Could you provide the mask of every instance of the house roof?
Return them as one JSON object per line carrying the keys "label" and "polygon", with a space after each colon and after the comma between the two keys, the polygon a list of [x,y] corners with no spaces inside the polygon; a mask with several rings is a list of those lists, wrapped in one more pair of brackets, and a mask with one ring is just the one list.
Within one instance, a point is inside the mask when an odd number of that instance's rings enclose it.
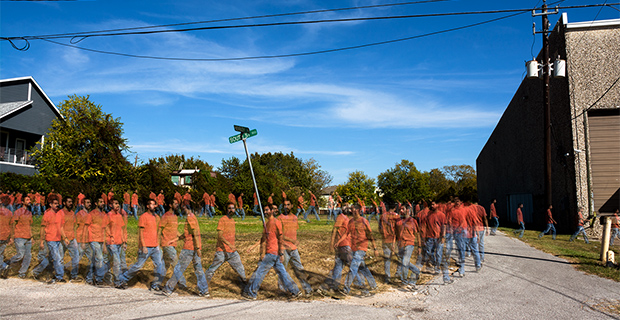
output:
{"label": "house roof", "polygon": [[14,113],[32,104],[34,102],[31,100],[29,101],[19,101],[3,103],[0,103],[0,119],[1,119]]}
{"label": "house roof", "polygon": [[181,170],[176,170],[171,173],[174,175],[190,175],[201,171],[198,169],[183,169]]}
{"label": "house roof", "polygon": [[7,79],[0,79],[0,84],[6,85],[17,82],[27,81],[31,82],[47,103],[56,115],[60,118],[64,120],[64,118],[58,109],[52,101],[42,89],[41,87],[32,76],[25,76],[27,77],[22,77]]}
{"label": "house roof", "polygon": [[337,188],[339,186],[330,186],[321,190],[321,195],[329,195],[334,192]]}

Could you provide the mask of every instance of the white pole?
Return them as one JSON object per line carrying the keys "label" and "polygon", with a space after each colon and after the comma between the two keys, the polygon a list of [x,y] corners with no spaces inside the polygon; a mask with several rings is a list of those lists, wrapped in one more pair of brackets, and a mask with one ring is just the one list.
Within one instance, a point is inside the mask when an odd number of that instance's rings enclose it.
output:
{"label": "white pole", "polygon": [[263,210],[261,203],[260,196],[257,186],[256,181],[254,174],[250,156],[248,150],[246,140],[246,138],[243,138],[243,133],[240,134],[240,135],[242,139],[244,146],[249,165],[253,181],[255,192],[256,193],[262,220],[263,226],[265,229],[265,222]]}

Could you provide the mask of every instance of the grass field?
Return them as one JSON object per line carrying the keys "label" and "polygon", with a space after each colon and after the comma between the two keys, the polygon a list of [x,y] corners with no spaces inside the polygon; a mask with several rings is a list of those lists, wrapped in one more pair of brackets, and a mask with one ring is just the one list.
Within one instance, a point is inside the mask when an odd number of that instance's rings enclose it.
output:
{"label": "grass field", "polygon": [[[321,221],[317,222],[312,216],[310,224],[299,219],[298,241],[300,241],[299,250],[303,265],[309,275],[309,281],[314,289],[318,288],[332,269],[334,262],[334,255],[329,248],[329,244],[333,223],[327,221],[326,216],[321,216]],[[257,266],[259,261],[259,248],[254,249],[250,254],[245,251],[261,239],[262,227],[261,218],[248,216],[243,222],[240,218],[236,218],[236,245],[244,266],[248,279]],[[213,297],[226,298],[240,298],[241,286],[236,274],[229,265],[225,263],[216,272],[209,285],[210,292]],[[202,254],[203,267],[206,271],[212,260],[215,249],[217,233],[216,229],[219,216],[214,219],[199,217],[203,245]],[[259,299],[288,299],[277,287],[277,276],[272,269],[264,280],[259,293]],[[379,287],[377,291],[385,291],[391,286],[384,284],[384,265],[382,257],[368,257],[375,254],[369,250],[366,261]],[[127,261],[128,266],[136,261],[137,253],[137,221],[130,217],[128,223],[128,238]],[[146,289],[152,278],[153,265],[149,260],[135,278],[129,283],[129,287],[142,287]],[[36,257],[38,250],[40,224],[41,218],[36,216],[32,225],[34,236],[31,269],[38,263]],[[196,278],[193,274],[193,268],[190,264],[185,273],[189,289],[195,289]],[[377,221],[373,219],[370,224],[374,232],[375,239],[380,239]],[[80,264],[80,274],[85,277],[87,261],[84,257]],[[10,258],[15,252],[14,246],[9,246],[5,252],[5,259]],[[432,275],[423,273],[419,283],[423,283],[432,279]],[[398,264],[396,259],[393,255],[391,271],[393,277]],[[19,266],[15,265],[9,276],[16,276]],[[288,267],[289,273],[299,286],[299,282],[295,277],[292,268]],[[184,219],[180,218],[179,223],[179,233],[183,230]],[[168,268],[165,281],[172,275],[172,268]],[[179,253],[184,243],[180,241],[176,249]],[[381,255],[381,241],[377,240],[377,246]],[[352,294],[358,293],[354,286]],[[68,255],[65,255],[65,261],[69,261]],[[186,294],[182,291],[177,290],[181,294]]]}
{"label": "grass field", "polygon": [[[535,248],[573,262],[577,269],[587,273],[614,280],[615,281],[620,281],[620,273],[618,268],[607,267],[599,260],[601,243],[596,241],[590,241],[590,244],[586,244],[580,235],[574,242],[569,242],[570,235],[557,234],[556,241],[552,239],[551,235],[546,235],[540,239],[537,237],[541,230],[526,230],[522,239],[519,239]],[[498,228],[511,237],[517,237],[511,232],[515,229],[505,228]],[[609,248],[614,251],[617,257],[620,252],[620,248],[617,244]]]}

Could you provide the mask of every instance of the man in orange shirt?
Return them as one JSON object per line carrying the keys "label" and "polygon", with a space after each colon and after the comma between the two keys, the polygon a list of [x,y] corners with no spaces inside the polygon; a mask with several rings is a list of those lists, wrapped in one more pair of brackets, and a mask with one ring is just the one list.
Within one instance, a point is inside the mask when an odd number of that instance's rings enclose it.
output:
{"label": "man in orange shirt", "polygon": [[86,279],[87,284],[102,285],[106,270],[104,262],[104,254],[107,254],[107,247],[105,246],[106,232],[109,222],[109,218],[105,211],[105,201],[102,197],[97,200],[97,207],[88,213],[84,226],[83,237],[84,247],[81,249],[86,249],[85,245],[88,241],[92,253],[91,260]]}
{"label": "man in orange shirt", "polygon": [[108,252],[111,257],[112,263],[111,269],[114,276],[114,286],[119,287],[123,284],[120,278],[121,272],[121,247],[126,246],[126,235],[124,232],[125,220],[121,212],[121,207],[118,200],[113,198],[111,201],[111,209],[108,215],[109,223],[107,227],[106,234],[107,234],[106,241]]}
{"label": "man in orange shirt", "polygon": [[[368,222],[360,213],[361,209],[358,203],[352,206],[353,217],[349,220],[348,231],[351,238],[351,248],[353,252],[353,255],[348,275],[347,275],[344,288],[340,293],[347,295],[350,293],[351,285],[353,281],[357,276],[359,271],[369,284],[371,290],[375,290],[377,287],[375,280],[370,271],[367,267],[364,260],[368,247],[369,240],[373,245],[375,256],[378,254],[376,244],[372,235],[372,231]],[[363,292],[367,295],[369,293]]]}
{"label": "man in orange shirt", "polygon": [[556,230],[553,224],[557,224],[557,222],[553,219],[551,209],[554,208],[550,204],[547,210],[546,215],[547,228],[537,236],[539,239],[543,237],[546,233],[551,231],[552,233],[552,239],[555,240],[556,238]]}
{"label": "man in orange shirt", "polygon": [[490,218],[492,221],[491,226],[490,235],[496,235],[497,230],[499,225],[499,221],[496,210],[495,206],[496,202],[496,198],[495,200],[494,198],[490,205]]}
{"label": "man in orange shirt", "polygon": [[[190,193],[188,192],[190,191],[186,191],[184,195],[183,196],[183,205],[184,207],[188,207],[191,211],[192,207],[192,198]],[[182,212],[178,213],[182,215]]]}
{"label": "man in orange shirt", "polygon": [[105,205],[102,211],[107,213],[108,211],[108,197],[106,193],[104,192],[102,192],[101,197],[101,199],[103,199]]}
{"label": "man in orange shirt", "polygon": [[[397,224],[400,219],[399,215],[395,212],[395,208],[391,206],[390,207],[387,212],[382,215],[380,220],[379,227],[383,240],[382,248],[383,248],[384,269],[385,275],[384,283],[391,283],[391,255],[396,255],[397,257],[398,252],[396,245],[397,240],[396,227]],[[401,210],[405,206],[400,206]]]}
{"label": "man in orange shirt", "polygon": [[82,210],[84,206],[84,202],[85,196],[83,193],[84,192],[80,192],[76,198],[76,208],[75,213],[76,213],[81,210]]}
{"label": "man in orange shirt", "polygon": [[286,270],[282,263],[284,250],[282,242],[282,223],[273,216],[272,208],[270,205],[266,205],[263,210],[265,215],[266,221],[264,231],[261,239],[260,256],[260,261],[256,270],[250,278],[247,284],[242,292],[242,296],[248,299],[255,300],[257,296],[257,293],[264,278],[272,267],[277,274],[279,279],[282,279],[285,290],[295,297],[299,296],[301,292]]}
{"label": "man in orange shirt", "polygon": [[113,186],[108,193],[107,196],[107,211],[109,212],[112,208],[112,200],[113,200],[115,195]]}
{"label": "man in orange shirt", "polygon": [[41,223],[40,240],[40,247],[38,257],[40,263],[32,270],[33,278],[37,279],[40,274],[49,264],[49,258],[51,258],[54,267],[55,275],[49,282],[51,284],[58,282],[65,282],[64,277],[64,269],[62,261],[62,254],[61,239],[67,245],[69,243],[65,235],[63,226],[64,224],[64,215],[59,208],[58,196],[54,195],[47,198],[50,208],[45,213]]}
{"label": "man in orange shirt", "polygon": [[616,209],[613,216],[609,217],[612,219],[611,222],[611,234],[609,246],[610,244],[610,246],[614,244],[614,241],[616,237],[620,238],[620,221],[618,216],[619,212],[619,209]]}
{"label": "man in orange shirt", "polygon": [[123,195],[123,203],[122,208],[126,213],[130,212],[131,198],[131,194],[130,196],[129,191],[126,191]]}
{"label": "man in orange shirt", "polygon": [[241,279],[242,282],[245,286],[246,280],[245,270],[235,245],[235,222],[232,218],[236,210],[234,202],[227,202],[227,208],[226,215],[221,218],[218,222],[217,230],[218,234],[216,250],[212,264],[207,268],[206,275],[207,282],[210,282],[215,272],[224,262],[228,262],[231,267],[235,270]]}
{"label": "man in orange shirt", "polygon": [[187,219],[184,228],[183,238],[184,240],[184,245],[179,257],[178,262],[174,268],[173,274],[167,282],[164,288],[163,293],[168,296],[172,294],[178,282],[182,281],[185,282],[184,272],[192,261],[197,282],[198,295],[202,297],[210,297],[208,285],[204,271],[202,267],[201,256],[201,251],[202,247],[200,229],[198,221],[195,215],[188,207],[183,208]]}
{"label": "man in orange shirt", "polygon": [[[176,249],[178,229],[178,216],[175,214],[179,208],[179,204],[175,198],[170,208],[161,218],[158,225],[159,231],[161,235],[161,240],[160,245],[163,251],[164,269],[164,274],[166,274],[170,266],[175,267],[178,261]],[[185,279],[183,278],[181,284],[185,286]]]}
{"label": "man in orange shirt", "polygon": [[216,191],[213,191],[212,195],[211,193],[211,201],[210,205],[211,211],[211,217],[214,217],[216,213],[215,208],[218,207],[216,203]]}
{"label": "man in orange shirt", "polygon": [[242,197],[244,196],[244,193],[241,193],[237,198],[237,204],[238,208],[237,212],[237,216],[240,216],[240,213],[243,221],[245,218],[245,211],[243,207],[243,201]]}
{"label": "man in orange shirt", "polygon": [[[425,208],[418,212],[420,220],[420,226],[424,239],[425,237],[424,253],[419,265],[423,266],[429,259],[434,267],[435,273],[439,273],[442,261],[446,230],[446,215],[440,210],[439,205],[435,202],[431,200],[430,207]],[[449,283],[450,280],[448,274],[448,279],[443,278]]]}
{"label": "man in orange shirt", "polygon": [[71,281],[78,281],[79,261],[80,258],[79,253],[78,245],[75,234],[75,228],[76,224],[72,198],[68,196],[64,198],[64,205],[61,211],[64,216],[64,223],[63,227],[66,238],[69,242],[68,245],[63,245],[64,252],[68,252],[70,259],[64,266],[64,269],[71,269]]}
{"label": "man in orange shirt", "polygon": [[7,246],[11,245],[11,222],[13,218],[13,214],[8,207],[10,199],[8,195],[2,194],[0,197],[0,261],[4,261],[4,252]]}
{"label": "man in orange shirt", "polygon": [[315,215],[317,219],[317,221],[320,221],[320,218],[318,213],[316,209],[316,205],[317,199],[315,195],[310,191],[309,190],[310,196],[310,202],[308,210],[304,212],[304,219],[308,222],[309,222],[308,215],[314,212]]}
{"label": "man in orange shirt", "polygon": [[154,265],[154,279],[150,286],[150,290],[161,291],[160,284],[162,283],[165,271],[162,256],[162,252],[159,246],[158,235],[158,227],[159,217],[155,212],[157,205],[155,201],[151,199],[146,204],[146,210],[140,217],[138,223],[138,259],[129,269],[121,274],[119,278],[121,282],[116,288],[123,289],[127,288],[127,282],[132,279],[143,266],[150,257]]}
{"label": "man in orange shirt", "polygon": [[478,229],[482,229],[482,236],[484,236],[484,227],[481,220],[484,219],[486,222],[486,214],[482,215],[478,212],[477,205],[468,203],[465,207],[467,210],[467,217],[466,215],[467,225],[466,244],[467,248],[472,255],[474,259],[474,264],[477,272],[481,269],[482,265],[481,263],[480,246],[480,241],[479,237]]}
{"label": "man in orange shirt", "polygon": [[521,202],[518,206],[517,211],[516,209],[517,221],[518,223],[520,228],[513,231],[513,233],[516,235],[520,231],[519,238],[522,238],[525,230],[523,215],[522,211],[523,205]]}
{"label": "man in orange shirt", "polygon": [[[401,262],[398,267],[396,275],[400,275],[402,283],[412,289],[413,289],[419,277],[420,273],[419,267],[409,261],[414,251],[416,242],[418,245],[417,256],[421,256],[421,245],[418,224],[415,218],[411,217],[412,211],[409,207],[402,206],[400,212],[402,219],[398,220],[396,226],[399,251],[398,255]],[[409,271],[413,272],[409,277]]]}
{"label": "man in orange shirt", "polygon": [[92,256],[92,250],[88,241],[86,221],[87,221],[89,211],[91,210],[91,200],[86,198],[83,200],[84,205],[81,210],[78,211],[75,216],[76,229],[76,233],[75,233],[78,245],[78,262],[84,255],[88,260],[87,268],[90,268]]}
{"label": "man in orange shirt", "polygon": [[570,237],[569,242],[571,242],[575,240],[580,233],[582,233],[585,241],[588,245],[589,244],[589,240],[585,232],[584,225],[586,219],[583,217],[582,213],[583,209],[581,208],[580,208],[577,214],[577,231]]}
{"label": "man in orange shirt", "polygon": [[259,216],[260,214],[259,205],[257,196],[256,192],[254,192],[253,197],[254,203],[253,212],[254,216]]}
{"label": "man in orange shirt", "polygon": [[138,190],[136,189],[132,195],[131,197],[131,201],[132,211],[135,219],[138,220],[138,210],[139,202]]}
{"label": "man in orange shirt", "polygon": [[199,216],[202,217],[204,213],[205,214],[210,217],[211,217],[210,210],[210,195],[206,192],[204,192],[202,197],[204,205],[201,210]]}
{"label": "man in orange shirt", "polygon": [[[0,277],[7,279],[10,266],[21,261],[22,263],[18,275],[21,279],[25,278],[31,259],[32,236],[31,229],[32,220],[31,205],[31,200],[30,196],[26,196],[23,200],[23,206],[15,211],[11,219],[12,231],[11,236],[8,243],[14,242],[15,244],[16,254],[7,261],[5,263],[0,252]],[[2,210],[6,210],[3,205],[0,205],[0,215],[2,220],[6,216],[6,212],[1,212]],[[2,222],[0,222],[0,227],[3,231],[7,230]]]}
{"label": "man in orange shirt", "polygon": [[[454,206],[452,209],[449,217],[452,230],[452,233],[454,240],[458,253],[458,257],[457,264],[459,267],[458,273],[462,278],[464,275],[464,265],[466,250],[468,226],[467,221],[467,217],[468,209],[464,207],[462,202],[458,197],[454,197]],[[445,258],[449,258],[449,256]]]}
{"label": "man in orange shirt", "polygon": [[[165,205],[165,197],[163,193],[163,190],[160,190],[160,192],[157,196],[156,199],[158,207],[157,214],[161,217],[165,212],[164,203]],[[180,204],[180,202],[177,198],[177,200]],[[175,197],[176,199],[176,194]]]}
{"label": "man in orange shirt", "polygon": [[305,204],[305,200],[304,198],[305,194],[303,191],[300,196],[298,198],[298,206],[296,216],[298,217],[300,213],[304,213],[304,217],[305,215],[305,208],[304,210]]}
{"label": "man in orange shirt", "polygon": [[[285,268],[288,266],[289,261],[290,261],[296,277],[300,282],[304,291],[308,296],[313,291],[308,281],[308,276],[302,264],[300,256],[297,247],[300,243],[297,239],[297,231],[299,227],[297,216],[291,214],[293,206],[288,199],[284,201],[284,206],[282,214],[277,218],[282,222],[283,244],[284,249],[283,254],[284,259],[283,264]],[[279,285],[280,289],[284,291],[285,287],[281,282]]]}

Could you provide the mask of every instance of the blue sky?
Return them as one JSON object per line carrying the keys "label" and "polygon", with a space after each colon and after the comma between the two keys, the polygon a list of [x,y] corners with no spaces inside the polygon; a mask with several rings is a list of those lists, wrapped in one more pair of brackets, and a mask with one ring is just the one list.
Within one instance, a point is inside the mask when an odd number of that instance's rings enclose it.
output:
{"label": "blue sky", "polygon": [[[540,51],[541,35],[532,36],[532,21],[541,26],[540,19],[526,14],[471,28],[397,43],[332,53],[287,58],[209,62],[151,60],[99,54],[33,39],[29,51],[16,51],[5,40],[0,43],[0,78],[33,76],[56,104],[73,94],[88,95],[108,113],[121,118],[132,153],[143,161],[166,154],[182,154],[199,157],[218,168],[223,158],[245,157],[242,144],[228,144],[235,124],[257,129],[258,135],[247,140],[250,152],[292,152],[304,159],[314,158],[334,177],[333,184],[345,183],[349,171],[360,170],[373,177],[392,167],[402,159],[412,160],[421,171],[453,164],[475,165],[476,158],[524,76],[524,62]],[[507,15],[498,14],[348,22],[199,31],[179,33],[88,38],[78,43],[79,47],[138,55],[192,58],[225,58],[295,53],[331,49],[413,36],[462,26]],[[164,1],[0,2],[0,32],[2,36],[36,35],[156,25],[291,12],[402,2],[398,0],[318,1]],[[218,23],[222,25],[467,11],[532,8],[543,1],[524,0],[520,1],[452,1]],[[610,8],[567,9],[569,22],[620,18],[620,12]],[[604,2],[567,0],[565,6]],[[560,15],[552,15],[549,19],[554,26]]]}

